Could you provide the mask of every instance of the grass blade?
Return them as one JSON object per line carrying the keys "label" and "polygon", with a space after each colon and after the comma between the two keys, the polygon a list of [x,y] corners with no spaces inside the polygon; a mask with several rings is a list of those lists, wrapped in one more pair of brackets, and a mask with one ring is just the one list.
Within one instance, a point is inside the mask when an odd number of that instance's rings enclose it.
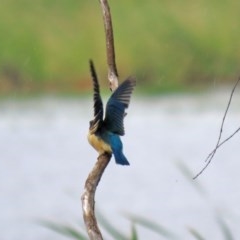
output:
{"label": "grass blade", "polygon": [[131,231],[131,240],[138,240],[138,237],[135,225],[133,223]]}
{"label": "grass blade", "polygon": [[73,239],[80,240],[85,240],[89,239],[83,234],[79,232],[81,231],[74,229],[73,227],[65,226],[67,225],[62,225],[46,221],[40,221],[41,225],[54,231],[60,234],[64,235]]}
{"label": "grass blade", "polygon": [[199,193],[202,196],[206,196],[207,194],[203,187],[201,186],[199,182],[195,181],[193,181],[193,175],[191,171],[187,166],[187,165],[180,161],[179,161],[175,163],[177,164],[176,165],[183,175],[192,185]]}
{"label": "grass blade", "polygon": [[169,239],[179,239],[174,233],[168,230],[164,227],[155,223],[155,222],[150,221],[144,218],[136,216],[128,216],[128,218],[136,224],[138,224],[148,229],[153,231],[154,232],[158,233],[158,234],[168,238]]}
{"label": "grass blade", "polygon": [[127,237],[118,230],[107,220],[100,214],[98,212],[98,219],[100,224],[114,239],[119,240],[129,240],[129,238]]}
{"label": "grass blade", "polygon": [[190,231],[191,235],[195,237],[195,239],[200,240],[205,240],[205,238],[196,230],[192,228],[189,228],[189,233]]}
{"label": "grass blade", "polygon": [[234,236],[233,238],[231,231],[225,222],[222,217],[218,216],[217,218],[217,222],[220,227],[221,230],[225,239],[226,240],[234,240]]}

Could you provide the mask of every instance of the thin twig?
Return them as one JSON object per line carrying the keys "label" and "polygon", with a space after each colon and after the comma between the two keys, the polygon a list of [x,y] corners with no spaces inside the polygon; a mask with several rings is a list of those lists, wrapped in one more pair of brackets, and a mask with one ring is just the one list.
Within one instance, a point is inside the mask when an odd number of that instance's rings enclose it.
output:
{"label": "thin twig", "polygon": [[104,24],[105,31],[106,41],[107,61],[108,65],[108,78],[111,91],[114,91],[118,86],[118,74],[115,59],[114,39],[112,24],[110,9],[108,4],[107,0],[99,0],[102,8],[102,12],[103,16]]}
{"label": "thin twig", "polygon": [[205,171],[205,170],[211,162],[216,153],[217,149],[221,146],[226,142],[232,138],[236,133],[240,131],[240,127],[232,134],[224,140],[225,141],[220,142],[221,140],[223,129],[225,121],[229,108],[230,107],[233,95],[237,86],[240,81],[240,77],[239,77],[234,86],[231,92],[231,94],[228,102],[227,107],[224,114],[221,125],[218,139],[217,143],[213,151],[209,154],[205,160],[206,164],[205,165],[200,172],[193,177],[193,179],[195,179]]}
{"label": "thin twig", "polygon": [[218,148],[219,148],[225,143],[233,137],[236,133],[240,131],[240,127],[236,130],[228,137],[226,139],[220,143],[219,144],[209,155],[211,157],[208,157],[208,160],[206,164],[202,169],[193,179],[195,179],[200,175],[201,175],[211,162],[211,161],[213,158]]}
{"label": "thin twig", "polygon": [[208,156],[205,161],[206,163],[210,157],[211,159],[212,154],[214,156],[217,149],[218,149],[220,141],[222,136],[223,128],[225,122],[226,116],[230,106],[234,92],[240,80],[240,77],[237,82],[236,82],[234,87],[233,88],[228,102],[227,107],[224,114],[221,125],[220,130],[220,131],[217,143],[215,148]]}
{"label": "thin twig", "polygon": [[232,133],[232,134],[219,144],[217,148],[219,148],[221,146],[231,138],[238,132],[240,131],[240,126],[239,128]]}

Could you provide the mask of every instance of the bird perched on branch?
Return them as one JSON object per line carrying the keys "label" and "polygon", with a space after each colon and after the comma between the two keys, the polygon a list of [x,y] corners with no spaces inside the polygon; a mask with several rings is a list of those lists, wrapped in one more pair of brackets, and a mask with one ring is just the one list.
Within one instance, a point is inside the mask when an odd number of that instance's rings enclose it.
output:
{"label": "bird perched on branch", "polygon": [[106,108],[105,117],[103,120],[103,105],[100,93],[99,85],[97,75],[92,61],[90,59],[90,69],[93,82],[94,94],[94,119],[90,123],[88,138],[89,143],[98,151],[100,155],[104,153],[114,154],[115,160],[117,164],[126,165],[130,165],[123,153],[123,146],[120,137],[125,134],[124,129],[123,120],[126,114],[125,110],[129,105],[131,95],[136,84],[136,80],[131,77],[127,78],[124,82],[119,85],[117,89],[113,92],[107,103]]}

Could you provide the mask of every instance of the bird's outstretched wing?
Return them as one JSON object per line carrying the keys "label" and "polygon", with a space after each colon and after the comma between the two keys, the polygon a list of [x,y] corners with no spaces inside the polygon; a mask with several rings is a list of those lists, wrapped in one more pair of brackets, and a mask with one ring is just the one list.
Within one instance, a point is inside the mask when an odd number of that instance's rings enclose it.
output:
{"label": "bird's outstretched wing", "polygon": [[90,123],[90,128],[97,130],[98,126],[102,123],[103,119],[103,105],[102,100],[100,94],[100,90],[97,75],[95,70],[94,65],[92,60],[89,61],[90,65],[90,69],[93,83],[94,96],[93,94],[94,106],[94,118]]}
{"label": "bird's outstretched wing", "polygon": [[135,78],[131,77],[129,77],[113,92],[110,98],[107,103],[104,124],[107,129],[108,130],[116,134],[120,135],[124,135],[124,126],[123,121],[125,114],[125,109],[128,108],[130,100],[131,95],[136,84],[136,82]]}

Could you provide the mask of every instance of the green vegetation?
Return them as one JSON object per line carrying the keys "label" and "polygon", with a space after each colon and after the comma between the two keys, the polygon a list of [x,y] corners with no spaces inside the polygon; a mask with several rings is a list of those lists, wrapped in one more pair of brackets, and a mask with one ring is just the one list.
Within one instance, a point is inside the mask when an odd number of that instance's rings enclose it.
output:
{"label": "green vegetation", "polygon": [[[145,218],[137,216],[128,216],[128,220],[130,220],[131,224],[131,229],[130,234],[127,235],[112,225],[112,223],[101,216],[99,219],[100,227],[105,230],[105,232],[115,240],[135,240],[142,239],[138,233],[137,228],[143,228],[156,234],[162,239],[171,240],[180,240],[183,238],[174,233],[174,230],[171,230]],[[69,239],[83,240],[87,240],[86,231],[83,226],[81,227],[74,227],[64,224],[55,223],[47,221],[40,221],[39,224],[49,229],[54,231],[59,234],[66,236]],[[216,222],[218,226],[222,236],[224,240],[231,240],[235,239],[230,229],[226,223],[224,218],[218,214],[216,217]],[[208,237],[204,237],[199,231],[191,227],[186,227],[187,231],[192,238],[190,239],[203,240],[208,239]]]}
{"label": "green vegetation", "polygon": [[[189,89],[213,84],[217,80],[219,84],[237,77],[240,64],[240,49],[238,45],[240,34],[239,22],[240,18],[238,11],[240,7],[240,2],[234,0],[226,1],[214,1],[201,0],[197,1],[184,0],[180,1],[152,0],[147,1],[127,0],[120,1],[110,1],[114,27],[117,62],[121,79],[131,74],[137,76],[139,85],[145,90],[158,91]],[[3,0],[0,9],[0,92],[8,92],[13,90],[32,91],[88,91],[91,85],[88,69],[88,59],[92,58],[95,62],[100,76],[104,80],[107,68],[106,64],[105,39],[100,6],[98,1],[72,0],[33,0]]]}

